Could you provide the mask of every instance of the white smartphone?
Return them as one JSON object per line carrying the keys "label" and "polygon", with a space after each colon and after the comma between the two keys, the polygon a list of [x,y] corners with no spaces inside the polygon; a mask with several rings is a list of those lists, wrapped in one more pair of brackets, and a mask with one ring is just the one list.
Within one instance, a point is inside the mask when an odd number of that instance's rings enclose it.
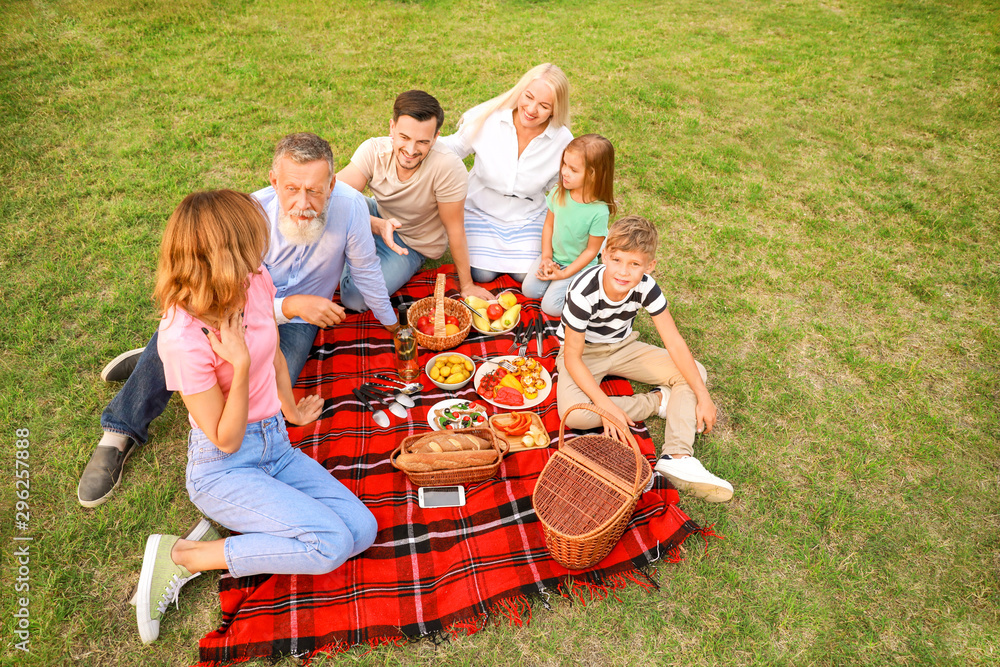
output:
{"label": "white smartphone", "polygon": [[418,492],[418,506],[424,508],[460,507],[466,505],[464,486],[457,486],[431,487],[419,487]]}

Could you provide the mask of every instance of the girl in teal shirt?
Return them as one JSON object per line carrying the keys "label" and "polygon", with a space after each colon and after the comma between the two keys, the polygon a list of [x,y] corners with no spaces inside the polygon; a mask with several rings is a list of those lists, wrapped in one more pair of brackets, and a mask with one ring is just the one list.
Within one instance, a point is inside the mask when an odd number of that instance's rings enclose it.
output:
{"label": "girl in teal shirt", "polygon": [[600,135],[588,134],[574,139],[564,148],[558,185],[546,197],[549,210],[543,225],[541,255],[530,267],[522,286],[523,294],[529,298],[542,300],[541,307],[543,312],[553,317],[561,317],[566,292],[574,276],[584,268],[597,263],[598,253],[607,234],[609,217],[616,211],[613,194],[614,150],[610,141]]}

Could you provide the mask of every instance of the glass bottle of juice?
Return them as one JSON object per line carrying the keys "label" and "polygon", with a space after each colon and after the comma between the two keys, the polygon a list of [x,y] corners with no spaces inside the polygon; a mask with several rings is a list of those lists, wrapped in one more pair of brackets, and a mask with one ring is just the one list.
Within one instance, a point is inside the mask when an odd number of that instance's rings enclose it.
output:
{"label": "glass bottle of juice", "polygon": [[395,351],[395,361],[398,375],[402,381],[409,382],[418,379],[420,374],[417,356],[417,342],[412,329],[408,322],[407,311],[407,306],[400,306],[398,313],[399,327],[393,336]]}

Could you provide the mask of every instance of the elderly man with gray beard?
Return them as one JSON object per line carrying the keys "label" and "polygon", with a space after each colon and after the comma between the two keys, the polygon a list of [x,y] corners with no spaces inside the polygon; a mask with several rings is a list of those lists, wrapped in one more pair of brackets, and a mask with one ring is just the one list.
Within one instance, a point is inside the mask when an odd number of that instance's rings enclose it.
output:
{"label": "elderly man with gray beard", "polygon": [[[287,361],[291,382],[295,383],[305,363],[319,327],[338,325],[346,316],[342,307],[331,300],[346,266],[367,305],[379,321],[392,332],[398,326],[377,258],[366,201],[355,189],[336,181],[332,150],[327,142],[313,133],[299,133],[286,136],[278,142],[269,176],[271,186],[253,193],[267,217],[271,231],[269,248],[264,261],[276,288],[275,315],[279,333],[279,345]],[[105,502],[120,482],[126,458],[148,438],[148,425],[164,410],[172,394],[167,389],[154,335],[145,348],[128,352],[110,363],[101,376],[107,379],[128,379],[102,414],[101,423],[104,433],[82,475],[78,487],[78,501],[85,507],[95,507]]]}

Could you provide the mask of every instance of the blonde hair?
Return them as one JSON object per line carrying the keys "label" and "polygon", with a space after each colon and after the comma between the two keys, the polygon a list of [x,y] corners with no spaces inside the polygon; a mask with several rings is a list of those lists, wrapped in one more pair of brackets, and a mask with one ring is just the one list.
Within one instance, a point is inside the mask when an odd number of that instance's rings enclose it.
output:
{"label": "blonde hair", "polygon": [[[617,209],[613,192],[614,170],[614,148],[610,141],[601,135],[587,134],[573,139],[563,151],[563,160],[567,152],[576,151],[584,157],[584,196],[589,195],[592,199],[583,203],[602,200],[608,207],[610,216],[616,215]],[[556,188],[555,199],[560,205],[564,205],[567,191],[563,183],[561,171],[562,161],[561,161],[559,178]]]}
{"label": "blonde hair", "polygon": [[[569,82],[564,72],[556,65],[549,63],[543,63],[527,71],[513,88],[483,104],[485,110],[473,120],[474,125],[469,137],[470,142],[478,135],[488,117],[496,111],[504,109],[515,109],[520,96],[534,80],[542,79],[552,90],[554,95],[552,111],[549,123],[556,127],[565,126],[569,128],[570,124],[569,101]],[[459,129],[465,121],[464,115],[459,124]]]}
{"label": "blonde hair", "polygon": [[658,241],[658,234],[656,228],[647,220],[640,216],[632,214],[622,218],[611,225],[605,243],[604,253],[609,253],[616,250],[626,252],[640,252],[645,254],[648,260],[654,260]]}
{"label": "blonde hair", "polygon": [[249,195],[229,190],[193,192],[181,202],[170,217],[162,238],[154,297],[162,314],[175,305],[197,318],[220,321],[244,307],[249,275],[258,274],[269,245],[270,234],[264,211],[258,202]]}

